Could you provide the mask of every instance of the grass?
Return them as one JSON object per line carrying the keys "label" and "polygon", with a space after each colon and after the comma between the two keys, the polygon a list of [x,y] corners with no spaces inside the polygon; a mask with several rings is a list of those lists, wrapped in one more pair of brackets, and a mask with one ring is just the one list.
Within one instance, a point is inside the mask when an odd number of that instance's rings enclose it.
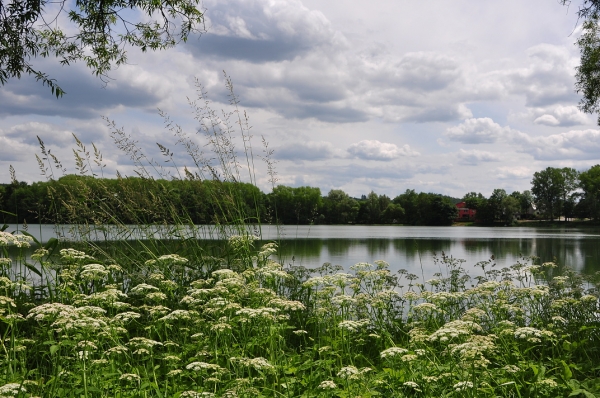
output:
{"label": "grass", "polygon": [[[103,227],[92,219],[75,227],[80,243],[52,240],[28,258],[25,252],[34,239],[26,234],[0,233],[0,397],[481,397],[600,396],[600,320],[597,279],[588,280],[569,270],[559,275],[553,262],[537,265],[527,259],[502,269],[493,268],[491,262],[478,262],[477,277],[471,278],[460,260],[445,256],[438,259],[441,272],[427,282],[404,270],[392,275],[386,262],[360,263],[347,270],[327,264],[315,269],[284,267],[275,260],[276,242],[257,247],[261,219],[248,228],[248,215],[237,199],[235,184],[216,184],[211,194],[221,200],[215,233],[225,245],[222,250],[208,251],[195,239],[200,233],[185,215],[170,207],[168,191],[140,204],[139,191],[113,196],[107,187],[101,218],[111,216],[111,206],[125,207],[131,214],[162,213],[165,221],[150,226],[140,217],[137,230],[155,231],[158,225],[165,226],[166,235],[181,242],[181,250],[173,254],[161,238],[129,241],[132,226],[114,220],[119,242],[86,239],[87,233],[102,233]],[[117,146],[131,157],[138,176],[157,184],[155,177],[236,182],[247,170],[250,183],[256,183],[247,117],[239,112],[231,81],[227,79],[233,110],[220,116],[211,110],[200,87],[198,101],[190,103],[214,157],[203,158],[194,135],[187,135],[164,114],[165,124],[192,159],[193,169],[171,166],[173,151],[159,146],[168,166],[145,157],[135,142],[109,121]],[[90,151],[76,139],[76,163],[81,174],[102,175],[102,155],[95,149]],[[82,214],[87,198],[76,197],[54,207],[64,223],[68,214]],[[43,145],[40,166],[51,180],[53,167],[61,164]],[[276,175],[266,144],[264,154],[270,181],[275,185]],[[235,147],[235,132],[243,148],[242,162]],[[16,246],[18,254],[11,259],[6,246]]]}

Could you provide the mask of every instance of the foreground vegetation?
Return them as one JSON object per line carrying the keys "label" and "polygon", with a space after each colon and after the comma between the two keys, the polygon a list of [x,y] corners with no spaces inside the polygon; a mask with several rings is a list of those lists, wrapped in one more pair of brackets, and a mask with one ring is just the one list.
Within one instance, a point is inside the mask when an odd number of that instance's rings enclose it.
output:
{"label": "foreground vegetation", "polygon": [[[273,260],[277,245],[270,243],[254,251],[252,236],[231,236],[226,259],[140,253],[148,259],[107,258],[101,253],[58,248],[56,240],[35,252],[32,265],[19,255],[13,262],[5,256],[0,259],[0,332],[2,336],[0,376],[0,396],[23,397],[295,397],[418,396],[469,397],[600,396],[600,349],[598,285],[570,271],[558,276],[554,264],[533,265],[526,261],[498,270],[491,260],[477,264],[479,277],[469,278],[461,261],[443,256],[439,259],[440,273],[425,283],[403,270],[393,275],[385,262],[355,264],[349,274],[328,264],[313,270],[296,267],[286,268]],[[32,238],[1,232],[0,244],[26,247]]]}

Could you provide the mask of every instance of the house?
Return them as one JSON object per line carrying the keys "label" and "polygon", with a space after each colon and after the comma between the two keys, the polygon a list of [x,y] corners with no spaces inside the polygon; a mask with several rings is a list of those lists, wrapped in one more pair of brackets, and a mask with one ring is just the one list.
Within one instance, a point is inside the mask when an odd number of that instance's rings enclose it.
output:
{"label": "house", "polygon": [[471,209],[467,207],[466,202],[463,201],[456,204],[456,206],[458,209],[458,216],[456,220],[456,221],[475,220],[476,211],[475,209]]}

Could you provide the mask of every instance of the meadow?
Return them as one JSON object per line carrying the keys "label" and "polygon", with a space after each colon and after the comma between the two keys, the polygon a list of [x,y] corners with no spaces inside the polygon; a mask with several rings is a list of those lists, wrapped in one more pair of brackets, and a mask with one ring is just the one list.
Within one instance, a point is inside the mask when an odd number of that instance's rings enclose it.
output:
{"label": "meadow", "polygon": [[[436,260],[440,271],[429,281],[403,270],[391,273],[387,262],[359,263],[346,270],[327,263],[315,269],[282,265],[276,261],[277,242],[258,246],[262,221],[253,219],[256,233],[247,233],[247,203],[240,203],[233,184],[213,184],[211,195],[218,199],[223,248],[209,253],[198,245],[194,235],[180,236],[180,231],[194,229],[188,217],[170,206],[168,190],[150,202],[136,203],[136,192],[99,202],[93,217],[112,217],[111,206],[119,206],[140,217],[135,224],[144,225],[144,212],[160,214],[173,226],[172,238],[181,242],[181,251],[171,252],[157,239],[130,245],[126,239],[116,242],[50,240],[43,246],[27,233],[0,231],[0,397],[513,397],[600,397],[600,317],[599,298],[600,275],[581,275],[551,262],[541,264],[527,257],[514,264],[495,266],[493,260],[476,263],[478,277],[470,277],[464,261],[442,253]],[[233,182],[242,180],[240,169],[248,172],[247,182],[256,184],[247,116],[239,112],[230,80],[232,111],[219,116],[210,109],[199,86],[199,101],[190,104],[215,157],[206,162],[198,156],[200,147],[165,115],[165,125],[177,138],[196,166],[177,178]],[[137,175],[152,180],[149,168],[165,179],[170,173],[163,164],[144,157],[137,143],[110,122],[118,148],[131,156]],[[76,164],[81,174],[102,175],[102,156],[76,139]],[[40,142],[43,156],[38,158],[42,172],[54,180],[53,169],[61,164]],[[68,214],[78,215],[87,209],[87,202],[76,199],[51,205],[69,210]],[[263,154],[271,184],[276,184],[276,174],[266,142]],[[232,136],[237,123],[245,159],[238,159]],[[112,220],[127,237],[128,225]],[[24,252],[31,244],[38,248],[29,258]],[[92,218],[79,224],[80,231],[96,221]],[[168,161],[174,152],[160,148]],[[18,254],[9,257],[9,247]]]}

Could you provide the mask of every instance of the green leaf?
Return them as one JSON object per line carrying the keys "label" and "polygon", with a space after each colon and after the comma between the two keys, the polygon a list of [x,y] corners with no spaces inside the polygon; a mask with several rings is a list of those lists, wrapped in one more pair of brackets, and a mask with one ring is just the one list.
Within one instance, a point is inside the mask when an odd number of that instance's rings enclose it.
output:
{"label": "green leaf", "polygon": [[50,354],[53,355],[58,351],[60,347],[57,345],[53,345],[51,346],[50,347]]}
{"label": "green leaf", "polygon": [[571,379],[572,377],[572,372],[568,364],[563,360],[561,360],[561,363],[563,367],[563,376],[567,381]]}
{"label": "green leaf", "polygon": [[36,274],[41,277],[42,275],[42,273],[34,266],[33,265],[26,262],[24,262],[24,265],[30,270]]}

